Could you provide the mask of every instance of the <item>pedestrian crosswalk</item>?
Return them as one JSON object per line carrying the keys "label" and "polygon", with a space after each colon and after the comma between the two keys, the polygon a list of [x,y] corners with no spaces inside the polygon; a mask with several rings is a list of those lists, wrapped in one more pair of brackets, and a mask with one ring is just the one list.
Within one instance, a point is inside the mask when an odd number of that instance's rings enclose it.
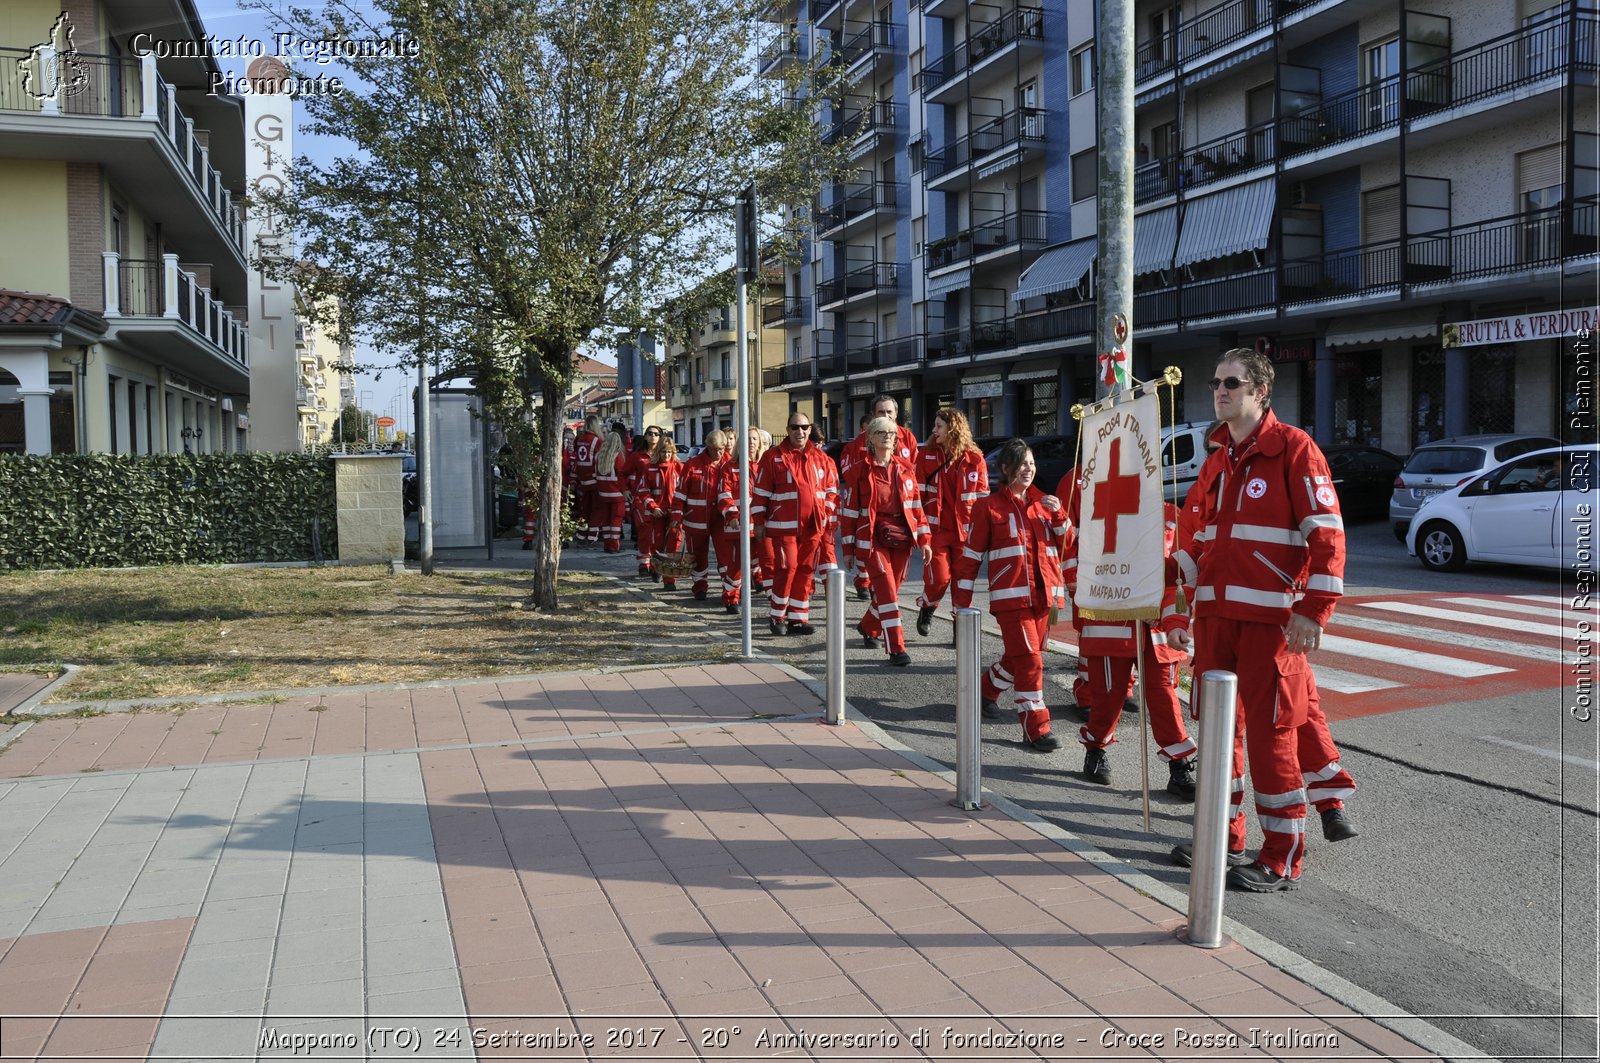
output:
{"label": "pedestrian crosswalk", "polygon": [[[1342,599],[1312,663],[1324,709],[1335,719],[1560,688],[1575,657],[1576,637],[1595,616],[1572,611],[1570,600],[1551,594],[1477,595],[1424,593]],[[1052,627],[1050,650],[1075,657],[1076,639],[1070,622]]]}

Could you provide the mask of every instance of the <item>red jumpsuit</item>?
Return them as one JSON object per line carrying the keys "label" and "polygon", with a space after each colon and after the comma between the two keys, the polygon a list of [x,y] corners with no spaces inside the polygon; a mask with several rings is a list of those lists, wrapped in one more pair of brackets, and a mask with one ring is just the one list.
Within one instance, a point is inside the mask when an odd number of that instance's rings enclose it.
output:
{"label": "red jumpsuit", "polygon": [[1050,610],[1064,608],[1066,599],[1059,557],[1074,532],[1065,507],[1052,514],[1041,504],[1045,493],[1031,485],[1022,499],[1004,486],[979,500],[973,509],[971,534],[956,567],[953,600],[957,609],[970,607],[979,566],[988,560],[990,611],[1000,626],[1005,654],[984,674],[982,696],[996,702],[1005,690],[1011,688],[1026,742],[1050,733],[1050,714],[1043,698],[1043,652],[1047,636]]}
{"label": "red jumpsuit", "polygon": [[[867,431],[863,430],[859,435],[845,444],[840,453],[838,461],[839,483],[843,484],[852,467],[866,459],[868,452]],[[897,425],[897,438],[892,457],[899,459],[914,470],[917,464],[918,444],[914,434],[905,426]],[[866,591],[870,590],[870,581],[865,569],[858,569],[853,582],[858,590]],[[853,543],[847,538],[842,538],[841,545],[845,557],[854,557]]]}
{"label": "red jumpsuit", "polygon": [[[886,651],[892,654],[905,652],[905,641],[898,601],[899,590],[913,546],[919,547],[931,542],[931,531],[923,513],[919,486],[910,466],[893,456],[885,467],[869,459],[853,464],[843,486],[840,512],[842,541],[853,544],[853,556],[869,579],[873,600],[858,629],[868,638],[884,637]],[[880,529],[887,525],[899,530],[905,538],[897,545],[885,545]]]}
{"label": "red jumpsuit", "polygon": [[953,461],[947,461],[943,452],[930,442],[921,448],[917,459],[924,511],[932,531],[932,561],[924,571],[923,590],[916,601],[919,608],[936,607],[942,600],[950,584],[952,570],[968,538],[974,505],[989,491],[987,466],[982,453],[975,448],[969,449]]}
{"label": "red jumpsuit", "polygon": [[[1115,733],[1129,688],[1130,676],[1138,654],[1133,621],[1092,620],[1078,615],[1073,622],[1078,634],[1080,657],[1085,660],[1091,700],[1090,719],[1080,730],[1080,741],[1088,748],[1105,748],[1115,742]],[[1177,586],[1171,585],[1165,590],[1160,621],[1144,624],[1145,696],[1150,728],[1157,741],[1159,758],[1177,762],[1191,757],[1197,747],[1184,728],[1177,686],[1177,666],[1188,658],[1185,652],[1168,645],[1167,632],[1189,626],[1189,617],[1177,610]],[[1165,544],[1168,557],[1172,554],[1177,530],[1177,510],[1167,503]],[[1068,587],[1075,587],[1077,542],[1069,550]],[[1079,493],[1073,492],[1068,506],[1076,519]]]}
{"label": "red jumpsuit", "polygon": [[619,454],[610,470],[596,469],[596,493],[592,520],[599,525],[605,553],[620,553],[622,526],[626,500],[623,479],[624,455]]}
{"label": "red jumpsuit", "polygon": [[[1327,719],[1321,708],[1314,673],[1307,671],[1309,700],[1307,718],[1297,731],[1297,750],[1308,799],[1320,813],[1344,808],[1344,799],[1354,793],[1357,783],[1342,764],[1339,751],[1332,738]],[[1174,553],[1185,576],[1189,601],[1194,599],[1193,579],[1198,542],[1203,543],[1209,538],[1205,530],[1209,517],[1207,508],[1217,475],[1222,471],[1222,464],[1204,464],[1179,513],[1177,548]],[[1233,814],[1242,822],[1243,789],[1241,776],[1235,775],[1240,783],[1232,791]],[[1235,731],[1236,759],[1243,746],[1243,735]]]}
{"label": "red jumpsuit", "polygon": [[[653,556],[658,551],[673,550],[675,535],[669,535],[670,509],[677,486],[681,466],[670,454],[666,461],[652,463],[646,466],[640,477],[640,485],[635,495],[636,505],[642,519],[639,528],[639,542],[641,554],[650,558],[650,571],[654,571]],[[675,589],[676,581],[672,577],[662,580],[664,589]]]}
{"label": "red jumpsuit", "polygon": [[[737,605],[741,599],[742,575],[738,543],[739,523],[739,465],[731,458],[724,463],[717,503],[720,516],[719,532],[713,535],[723,582],[723,600],[725,605]],[[751,543],[751,577],[756,591],[766,591],[772,568],[772,540],[764,537],[759,543]],[[755,501],[752,488],[751,504]]]}
{"label": "red jumpsuit", "polygon": [[808,624],[813,571],[822,536],[831,535],[837,521],[838,483],[834,465],[821,448],[808,445],[796,449],[786,440],[765,452],[758,465],[752,486],[751,524],[764,528],[774,552],[769,617],[771,623]]}
{"label": "red jumpsuit", "polygon": [[596,459],[601,440],[598,435],[585,429],[576,435],[573,452],[573,471],[576,478],[577,486],[575,518],[581,527],[577,535],[580,541],[599,542],[600,530],[594,513],[597,494]]}
{"label": "red jumpsuit", "polygon": [[637,499],[644,471],[651,465],[648,450],[636,448],[625,456],[622,469],[622,480],[625,491],[625,508],[628,516],[633,525],[636,545],[636,556],[640,575],[647,575],[650,570],[652,556],[645,550],[643,528],[645,522],[638,507]]}
{"label": "red jumpsuit", "polygon": [[[1226,425],[1217,429],[1222,445],[1208,457],[1198,483],[1186,501],[1201,527],[1176,557],[1182,571],[1195,577],[1194,611],[1199,631],[1194,668],[1196,675],[1218,668],[1236,673],[1251,780],[1265,841],[1257,862],[1278,875],[1297,879],[1303,858],[1307,791],[1299,754],[1300,734],[1310,719],[1315,692],[1305,654],[1285,652],[1284,627],[1294,613],[1325,626],[1341,593],[1346,544],[1338,501],[1324,457],[1306,433],[1281,423],[1270,409],[1244,442],[1234,445]],[[1243,850],[1246,834],[1242,805],[1230,823],[1229,849]],[[1235,743],[1233,771],[1235,793],[1242,794],[1244,763],[1240,742]]]}
{"label": "red jumpsuit", "polygon": [[694,555],[694,566],[692,592],[695,599],[705,599],[708,590],[711,529],[726,459],[709,451],[703,451],[684,463],[671,508],[673,520],[682,526],[687,548]]}

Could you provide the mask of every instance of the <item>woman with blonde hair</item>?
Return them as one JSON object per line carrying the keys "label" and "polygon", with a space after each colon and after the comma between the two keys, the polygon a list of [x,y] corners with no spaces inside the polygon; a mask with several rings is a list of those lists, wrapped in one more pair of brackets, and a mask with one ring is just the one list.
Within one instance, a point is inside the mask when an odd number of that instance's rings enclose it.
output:
{"label": "woman with blonde hair", "polygon": [[919,448],[918,463],[923,508],[932,531],[932,560],[924,569],[923,591],[918,598],[917,634],[930,635],[932,619],[951,582],[951,572],[970,535],[973,506],[990,491],[984,454],[974,445],[966,416],[958,410],[947,406],[936,414],[930,441]]}
{"label": "woman with blonde hair", "polygon": [[853,546],[854,559],[867,572],[873,601],[857,629],[869,646],[876,646],[882,637],[892,666],[910,665],[899,611],[898,596],[912,549],[919,549],[925,566],[931,562],[931,533],[923,512],[920,489],[911,467],[895,453],[899,433],[893,418],[879,416],[868,425],[868,449],[865,458],[850,467],[843,486],[840,515],[843,540]]}
{"label": "woman with blonde hair", "polygon": [[606,553],[620,553],[625,504],[623,479],[626,437],[620,429],[614,427],[601,442],[595,461],[596,491],[593,519],[600,529],[601,539]]}
{"label": "woman with blonde hair", "polygon": [[[712,525],[722,484],[728,436],[719,428],[708,433],[704,439],[704,449],[684,463],[671,508],[672,527],[682,527],[687,549],[692,553],[694,561],[692,595],[697,601],[707,598],[709,578],[709,562],[712,545]],[[719,531],[722,521],[715,520]]]}
{"label": "woman with blonde hair", "polygon": [[676,580],[670,577],[663,580],[655,568],[654,559],[656,553],[674,549],[671,539],[676,538],[669,532],[670,510],[680,475],[676,444],[664,433],[658,435],[650,449],[650,463],[641,474],[636,496],[636,506],[641,519],[639,530],[639,552],[641,557],[649,559],[644,565],[650,578],[663,582],[664,589],[676,589]]}

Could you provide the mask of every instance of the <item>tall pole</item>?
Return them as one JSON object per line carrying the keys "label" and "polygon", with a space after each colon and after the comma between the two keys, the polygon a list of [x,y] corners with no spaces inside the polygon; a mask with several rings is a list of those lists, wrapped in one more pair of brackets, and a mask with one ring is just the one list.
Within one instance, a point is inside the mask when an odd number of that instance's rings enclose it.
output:
{"label": "tall pole", "polygon": [[746,463],[740,471],[739,520],[741,583],[740,635],[742,656],[749,659],[753,654],[751,616],[755,589],[752,585],[751,559],[750,492],[751,469],[748,440],[750,427],[748,365],[749,349],[746,318],[749,281],[757,268],[755,249],[755,189],[753,183],[740,194],[736,208],[736,295],[735,322],[737,341],[736,378],[737,396],[735,418],[738,443],[736,459]]}
{"label": "tall pole", "polygon": [[[421,201],[422,164],[419,158],[417,175],[418,185],[418,236],[415,247],[417,273],[418,355],[418,373],[416,421],[416,449],[418,473],[418,506],[419,558],[422,575],[432,576],[434,567],[431,498],[431,431],[427,426],[430,408],[430,386],[426,345],[426,290],[421,239],[423,224]],[[425,105],[419,96],[418,107],[423,126],[427,127]]]}
{"label": "tall pole", "polygon": [[[1115,393],[1131,374],[1133,306],[1133,270],[1134,68],[1135,46],[1133,0],[1099,0],[1099,24],[1097,37],[1098,163],[1097,235],[1098,259],[1096,294],[1098,313],[1096,338],[1097,372],[1096,399]],[[1124,372],[1115,372],[1119,361]]]}

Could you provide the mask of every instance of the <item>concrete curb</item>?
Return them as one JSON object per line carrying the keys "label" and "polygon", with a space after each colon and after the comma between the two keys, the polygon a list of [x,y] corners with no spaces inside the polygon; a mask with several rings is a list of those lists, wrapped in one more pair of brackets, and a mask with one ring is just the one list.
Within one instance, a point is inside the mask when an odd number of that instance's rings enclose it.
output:
{"label": "concrete curb", "polygon": [[[6,715],[30,715],[36,713],[36,707],[53,692],[71,679],[82,668],[78,664],[62,663],[60,674],[46,685],[7,711]],[[0,748],[5,744],[5,740],[0,739]]]}

